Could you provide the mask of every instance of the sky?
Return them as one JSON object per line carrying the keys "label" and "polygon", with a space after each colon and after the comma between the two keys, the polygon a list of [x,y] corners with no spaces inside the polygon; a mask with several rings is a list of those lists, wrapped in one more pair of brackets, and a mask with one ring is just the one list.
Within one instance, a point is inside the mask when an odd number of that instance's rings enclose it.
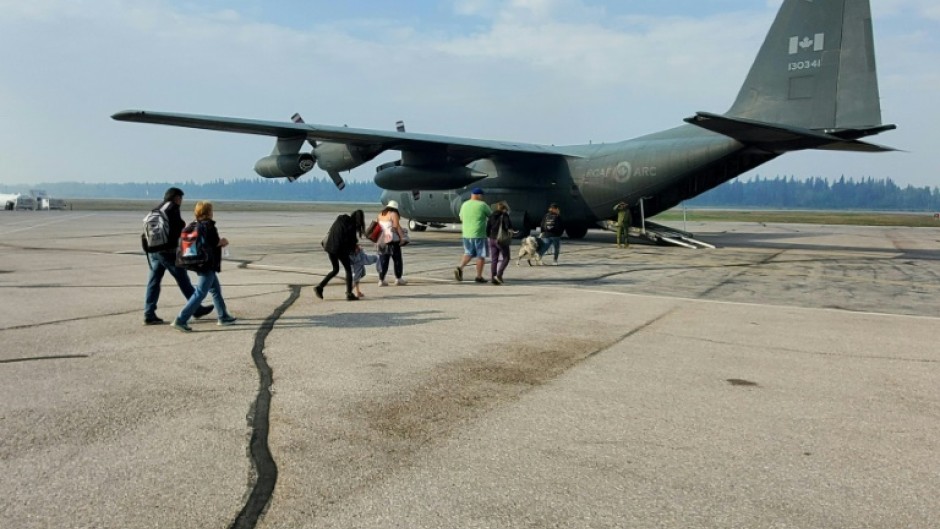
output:
{"label": "sky", "polygon": [[[377,0],[0,0],[0,183],[213,181],[255,177],[254,163],[273,149],[272,138],[113,121],[109,117],[117,111],[135,109],[286,121],[298,111],[309,123],[392,130],[400,118],[411,132],[561,145],[619,141],[676,126],[697,111],[725,112],[732,103],[782,0],[424,0],[397,2]],[[940,120],[940,3],[935,0],[872,0],[883,121],[899,127],[869,140],[905,151],[893,153],[800,152],[785,155],[744,175],[750,177],[890,178],[900,185],[940,187],[936,128]],[[354,180],[372,179],[376,165],[399,157],[392,151],[345,176]]]}

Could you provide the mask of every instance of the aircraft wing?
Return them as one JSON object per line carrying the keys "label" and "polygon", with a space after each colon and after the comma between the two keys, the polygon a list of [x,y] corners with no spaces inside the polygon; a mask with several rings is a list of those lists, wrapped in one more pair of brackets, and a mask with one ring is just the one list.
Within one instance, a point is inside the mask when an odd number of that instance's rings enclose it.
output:
{"label": "aircraft wing", "polygon": [[389,131],[332,126],[304,123],[281,122],[187,114],[154,112],[137,110],[127,110],[112,115],[112,120],[156,124],[276,137],[280,139],[305,138],[309,140],[364,145],[381,150],[394,150],[419,152],[429,150],[445,150],[452,163],[463,165],[477,159],[500,155],[557,156],[577,156],[555,147],[512,142],[475,139],[394,131]]}

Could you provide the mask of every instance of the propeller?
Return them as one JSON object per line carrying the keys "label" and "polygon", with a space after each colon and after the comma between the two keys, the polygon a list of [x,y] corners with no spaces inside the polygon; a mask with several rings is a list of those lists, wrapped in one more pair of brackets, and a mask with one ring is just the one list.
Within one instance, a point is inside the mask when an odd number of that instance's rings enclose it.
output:
{"label": "propeller", "polygon": [[[333,182],[339,190],[343,190],[345,187],[345,183],[341,175],[336,171],[332,171],[328,170],[327,173]],[[300,124],[306,123],[305,122],[299,113],[296,113],[291,116],[291,120],[295,123]],[[317,145],[316,141],[308,138],[308,142],[313,148],[312,154],[316,155],[315,150],[316,152]]]}

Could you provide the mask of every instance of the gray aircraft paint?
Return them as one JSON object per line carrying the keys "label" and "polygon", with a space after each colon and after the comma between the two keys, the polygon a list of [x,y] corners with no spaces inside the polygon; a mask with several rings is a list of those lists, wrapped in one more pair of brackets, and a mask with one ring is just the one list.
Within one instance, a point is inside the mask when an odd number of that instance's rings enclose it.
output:
{"label": "gray aircraft paint", "polygon": [[[337,185],[343,184],[338,172],[361,165],[385,150],[401,150],[402,159],[378,167],[375,182],[386,190],[381,201],[398,200],[403,216],[426,223],[458,222],[457,211],[473,186],[485,189],[487,202],[505,200],[510,204],[514,225],[525,228],[535,227],[551,201],[560,204],[571,237],[577,237],[613,216],[612,205],[624,200],[635,207],[642,198],[647,216],[657,214],[785,153],[805,149],[881,152],[893,150],[858,140],[895,127],[881,123],[869,0],[785,0],[731,108],[724,114],[698,112],[676,128],[617,143],[560,147],[404,132],[404,127],[389,131],[180,114],[128,111],[115,114],[113,119],[272,136],[278,137],[277,163],[263,159],[266,176],[300,177],[309,167],[312,154],[320,168],[329,170]],[[298,152],[305,140],[323,146],[308,153]]]}

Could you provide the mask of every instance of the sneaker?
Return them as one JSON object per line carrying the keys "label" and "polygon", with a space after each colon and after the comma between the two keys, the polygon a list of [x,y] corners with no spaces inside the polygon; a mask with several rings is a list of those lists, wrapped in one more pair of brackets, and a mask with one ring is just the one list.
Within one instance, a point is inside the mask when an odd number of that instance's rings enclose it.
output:
{"label": "sneaker", "polygon": [[356,301],[360,299],[353,293],[347,293],[346,296],[346,300],[349,301]]}
{"label": "sneaker", "polygon": [[156,325],[161,325],[166,322],[160,318],[156,316],[146,317],[143,322],[143,325],[147,326]]}
{"label": "sneaker", "polygon": [[553,266],[558,266],[558,264],[559,264],[557,260],[554,260],[552,263]]}
{"label": "sneaker", "polygon": [[217,326],[226,326],[234,324],[238,319],[230,315],[226,315],[218,319]]}
{"label": "sneaker", "polygon": [[403,278],[399,278],[395,280],[394,284],[397,286],[403,286],[407,285],[407,281]]}
{"label": "sneaker", "polygon": [[462,268],[457,267],[459,268],[455,268],[454,273],[455,280],[459,282],[463,280],[463,273]]}
{"label": "sneaker", "polygon": [[493,278],[493,283],[497,285],[502,285],[503,283],[503,281],[501,277],[497,276]]}
{"label": "sneaker", "polygon": [[188,325],[185,323],[181,322],[178,320],[174,320],[173,324],[172,322],[172,327],[182,332],[191,332],[192,328]]}
{"label": "sneaker", "polygon": [[388,286],[388,284],[386,280],[380,279],[378,282],[378,286],[380,287],[384,287]]}
{"label": "sneaker", "polygon": [[318,285],[314,287],[314,289],[316,297],[322,300],[323,298],[323,287],[322,287]]}
{"label": "sneaker", "polygon": [[486,283],[487,281],[482,277],[476,277],[475,280],[476,283]]}
{"label": "sneaker", "polygon": [[214,305],[207,305],[205,306],[199,306],[194,313],[193,317],[198,319],[210,313],[214,310]]}

